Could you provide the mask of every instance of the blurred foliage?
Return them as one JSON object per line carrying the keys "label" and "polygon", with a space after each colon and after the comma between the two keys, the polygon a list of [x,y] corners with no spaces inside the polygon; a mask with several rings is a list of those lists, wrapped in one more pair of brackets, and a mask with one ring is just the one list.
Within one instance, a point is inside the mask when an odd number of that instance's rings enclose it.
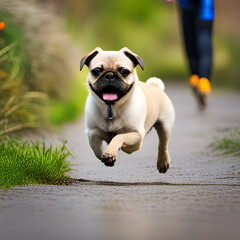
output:
{"label": "blurred foliage", "polygon": [[[66,94],[66,89],[69,85],[69,79],[71,79],[72,67],[72,61],[74,54],[70,55],[73,51],[71,44],[61,28],[61,20],[35,1],[13,0],[1,0],[1,16],[7,25],[1,34],[8,33],[3,36],[7,42],[16,42],[19,54],[18,55],[23,76],[24,82],[28,87],[29,90],[37,90],[48,94],[52,96],[61,97]],[[14,27],[14,31],[10,30]]]}
{"label": "blurred foliage", "polygon": [[76,62],[75,56],[75,52],[78,53],[64,32],[60,19],[35,1],[11,0],[0,0],[1,7],[0,12],[0,21],[5,22],[5,28],[0,31],[0,124],[0,135],[5,134],[28,127],[34,127],[48,124],[49,117],[48,106],[49,102],[66,101],[72,97],[71,90],[73,87],[73,63]]}
{"label": "blurred foliage", "polygon": [[153,75],[164,78],[168,77],[173,78],[184,76],[184,61],[181,53],[181,49],[175,42],[179,41],[177,17],[176,9],[162,1],[150,0],[133,0],[129,1],[125,0],[117,1],[104,0],[104,1],[91,0],[89,1],[68,1],[67,12],[67,21],[66,25],[68,30],[77,42],[80,42],[89,51],[98,46],[105,50],[118,50],[126,46],[144,59],[145,64],[145,68],[144,72],[139,71],[139,75],[143,81]]}
{"label": "blurred foliage", "polygon": [[85,100],[88,94],[87,88],[85,83],[87,76],[87,70],[86,68],[80,73],[76,74],[76,75],[73,80],[72,89],[70,90],[71,94],[72,95],[67,98],[69,99],[50,99],[48,102],[47,107],[47,111],[48,121],[53,125],[57,127],[60,127],[63,123],[71,121],[75,121],[80,117],[83,112],[85,103]]}
{"label": "blurred foliage", "polygon": [[28,127],[33,127],[39,125],[43,120],[44,113],[43,104],[46,98],[44,93],[33,91],[27,91],[27,89],[23,82],[23,68],[25,56],[20,44],[23,39],[21,34],[13,24],[9,24],[5,29],[0,32],[0,105],[0,136],[10,132],[22,129]]}
{"label": "blurred foliage", "polygon": [[226,35],[218,34],[219,36],[220,37],[216,39],[216,46],[218,47],[219,51],[215,50],[215,57],[216,61],[214,65],[214,75],[213,73],[214,80],[214,84],[222,88],[226,88],[226,87],[232,90],[240,90],[240,83],[239,79],[240,73],[239,65],[240,59],[240,49],[239,47],[240,37],[235,37],[230,35]]}
{"label": "blurred foliage", "polygon": [[[172,80],[188,79],[189,76],[187,63],[182,45],[181,30],[177,5],[164,2],[164,0],[118,0],[114,1],[108,0],[74,0],[68,1],[60,0],[64,6],[66,17],[66,28],[76,41],[86,48],[86,54],[97,46],[105,50],[117,50],[126,46],[143,58],[145,62],[145,68],[144,72],[138,71],[140,76],[141,80],[145,80],[151,76],[157,76],[165,80],[174,79]],[[215,2],[215,13],[216,13],[214,33],[214,57],[213,80],[214,87],[219,86],[240,89],[239,72],[238,64],[240,60],[240,57],[238,44],[240,39],[239,29],[239,15],[237,10],[240,6],[240,2],[236,0],[219,0]]]}

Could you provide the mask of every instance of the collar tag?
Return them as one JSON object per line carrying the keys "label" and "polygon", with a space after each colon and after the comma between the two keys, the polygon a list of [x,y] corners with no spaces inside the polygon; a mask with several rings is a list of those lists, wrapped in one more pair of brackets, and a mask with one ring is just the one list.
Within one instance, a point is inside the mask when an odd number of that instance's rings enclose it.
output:
{"label": "collar tag", "polygon": [[108,104],[108,119],[111,120],[113,119],[113,115],[112,106],[111,104]]}

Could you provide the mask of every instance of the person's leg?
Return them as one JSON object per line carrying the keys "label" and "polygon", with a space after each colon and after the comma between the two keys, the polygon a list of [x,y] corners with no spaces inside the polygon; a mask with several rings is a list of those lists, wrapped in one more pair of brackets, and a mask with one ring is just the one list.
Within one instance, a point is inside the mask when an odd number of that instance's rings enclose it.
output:
{"label": "person's leg", "polygon": [[212,26],[214,15],[214,9],[213,0],[179,0],[181,13],[184,42],[189,64],[192,76],[190,78],[190,84],[201,108],[205,107],[207,103],[207,98],[211,90],[211,86],[209,80],[210,75],[212,66]]}
{"label": "person's leg", "polygon": [[196,25],[196,43],[198,55],[198,68],[197,73],[200,79],[201,78],[206,78],[210,80],[210,76],[212,67],[212,31],[213,21],[209,20],[204,20],[198,19]]}
{"label": "person's leg", "polygon": [[199,81],[197,86],[198,98],[199,105],[203,110],[207,105],[208,97],[212,90],[210,82],[210,77],[212,66],[212,33],[214,14],[214,4],[213,0],[200,0],[199,3],[199,15],[196,21],[196,42],[198,54],[198,69]]}
{"label": "person's leg", "polygon": [[198,70],[198,54],[196,40],[196,34],[195,27],[196,17],[197,13],[193,5],[191,5],[187,7],[181,7],[180,5],[180,9],[182,28],[184,44],[190,69],[192,75],[193,74],[197,74]]}

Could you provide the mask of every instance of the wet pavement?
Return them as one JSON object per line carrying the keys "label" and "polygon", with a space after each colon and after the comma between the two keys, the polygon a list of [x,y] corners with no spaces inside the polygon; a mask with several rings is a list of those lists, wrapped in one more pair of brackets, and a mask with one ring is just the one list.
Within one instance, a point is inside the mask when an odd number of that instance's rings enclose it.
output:
{"label": "wet pavement", "polygon": [[74,154],[72,177],[88,181],[80,180],[69,186],[22,186],[0,191],[0,240],[25,239],[74,239],[87,240],[128,239],[133,240],[186,239],[238,239],[240,234],[240,159],[235,157],[218,156],[207,147],[215,138],[228,133],[229,129],[240,128],[240,94],[234,93],[215,92],[212,97],[209,108],[204,112],[199,112],[187,85],[176,85],[166,84],[166,91],[172,100],[176,111],[176,121],[169,145],[169,149],[172,161],[171,167],[166,174],[159,174],[156,167],[157,147],[157,134],[152,130],[145,140],[141,150],[130,155],[120,152],[114,168],[108,168],[96,159],[89,146],[84,131],[84,123],[82,119],[78,122],[67,126],[59,133],[50,135],[46,141],[58,143],[67,138],[69,148]]}

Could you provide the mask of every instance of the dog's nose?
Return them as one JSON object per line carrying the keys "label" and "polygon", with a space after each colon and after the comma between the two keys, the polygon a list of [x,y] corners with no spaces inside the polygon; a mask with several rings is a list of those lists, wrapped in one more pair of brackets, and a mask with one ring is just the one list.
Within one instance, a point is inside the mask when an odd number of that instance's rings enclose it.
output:
{"label": "dog's nose", "polygon": [[115,79],[115,74],[112,72],[108,72],[105,74],[105,78],[110,81]]}

